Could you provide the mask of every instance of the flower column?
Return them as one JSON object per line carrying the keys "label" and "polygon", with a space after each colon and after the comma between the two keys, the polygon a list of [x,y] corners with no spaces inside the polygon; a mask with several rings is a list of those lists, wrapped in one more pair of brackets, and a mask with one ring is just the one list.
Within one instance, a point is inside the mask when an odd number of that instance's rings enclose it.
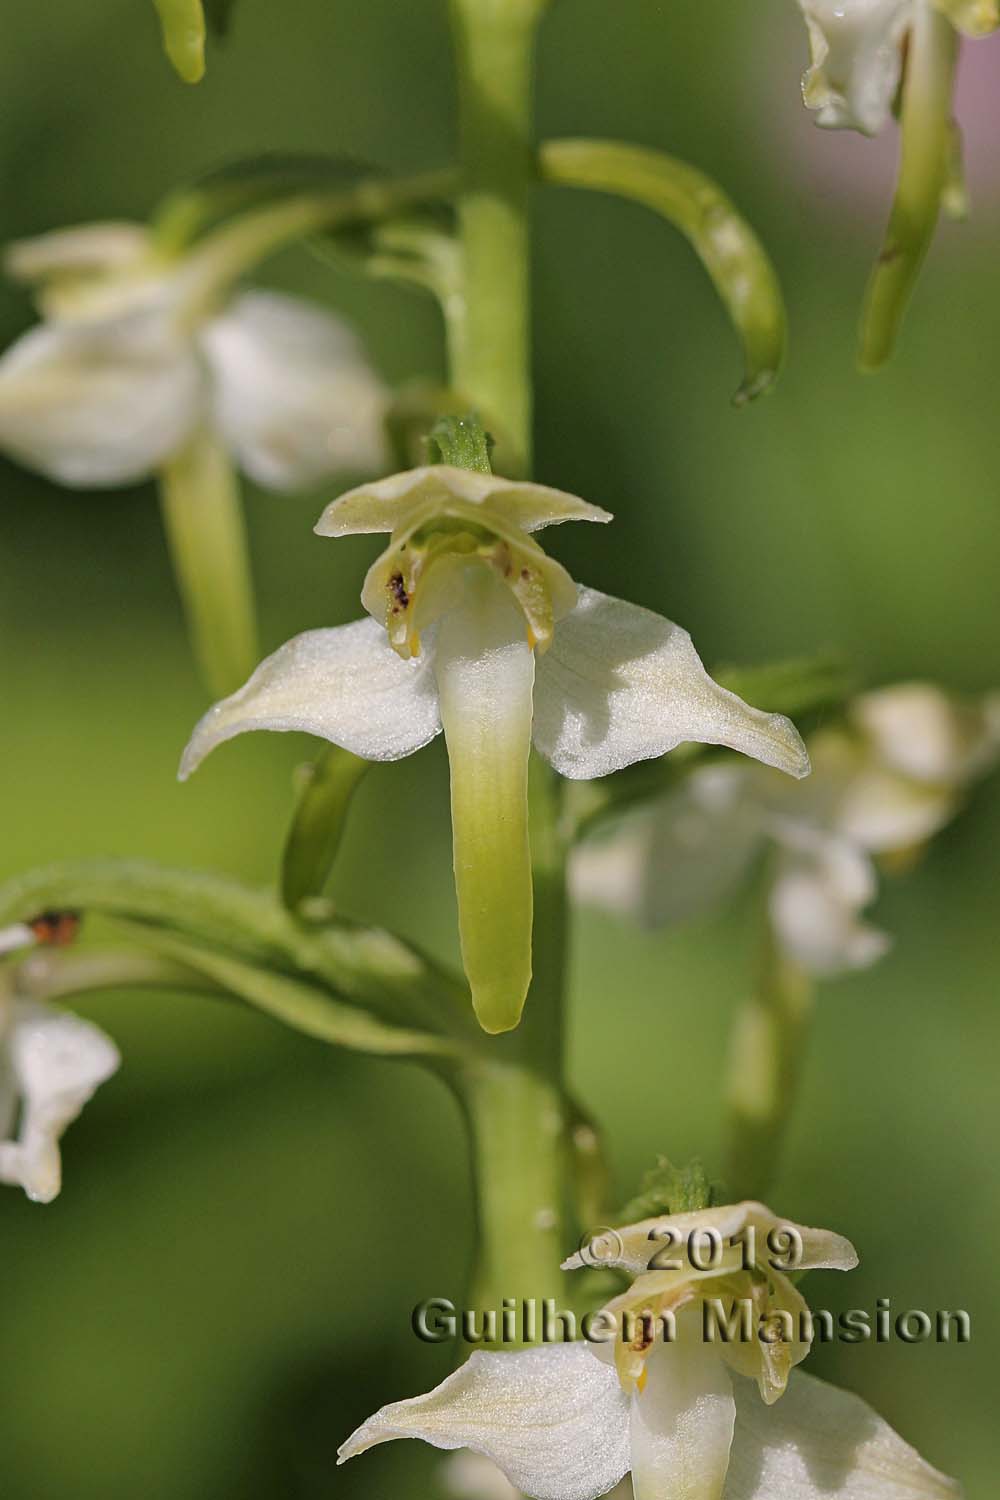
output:
{"label": "flower column", "polygon": [[[458,72],[460,151],[464,182],[459,212],[466,329],[451,381],[503,441],[519,469],[529,469],[531,453],[530,250],[529,200],[534,173],[531,137],[531,91],[535,35],[547,0],[450,0]],[[467,1075],[462,1093],[471,1131],[478,1214],[478,1256],[471,1296],[474,1306],[498,1306],[504,1296],[536,1298],[561,1295],[559,1263],[566,1238],[562,1223],[566,1112],[561,1087],[562,1058],[561,1023],[565,922],[561,896],[565,861],[558,848],[556,793],[549,767],[532,764],[530,790],[534,881],[538,900],[533,943],[534,976],[528,1009],[518,1031],[490,1044],[494,1058]]]}

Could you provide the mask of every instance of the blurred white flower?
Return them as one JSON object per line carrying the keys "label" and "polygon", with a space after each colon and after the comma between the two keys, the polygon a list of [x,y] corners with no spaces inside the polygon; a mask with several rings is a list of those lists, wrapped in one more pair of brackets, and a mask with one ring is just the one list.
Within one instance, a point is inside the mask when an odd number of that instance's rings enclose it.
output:
{"label": "blurred white flower", "polygon": [[[875,136],[887,124],[902,74],[905,36],[912,24],[916,5],[927,0],[798,0],[810,35],[811,65],[803,77],[803,97],[808,108],[816,111],[816,124],[828,128],[849,128]],[[936,5],[957,27],[972,36],[983,36],[998,25],[996,0],[935,0]]]}
{"label": "blurred white flower", "polygon": [[61,1185],[60,1138],[99,1086],[117,1070],[121,1058],[113,1042],[93,1024],[73,1014],[17,995],[16,988],[0,997],[0,1182],[22,1186],[30,1200],[48,1203],[58,1195]]}
{"label": "blurred white flower", "polygon": [[461,1450],[451,1455],[441,1466],[442,1487],[447,1495],[452,1496],[457,1500],[518,1500],[522,1493],[513,1486],[498,1467],[490,1459],[468,1450]]}
{"label": "blurred white flower", "polygon": [[[539,1500],[597,1500],[631,1475],[636,1500],[770,1500],[871,1500],[940,1500],[960,1494],[957,1484],[932,1468],[860,1399],[791,1369],[808,1351],[808,1339],[785,1336],[782,1315],[807,1311],[799,1292],[768,1260],[763,1240],[772,1227],[794,1228],[803,1250],[799,1265],[850,1269],[858,1260],[848,1241],[827,1231],[785,1225],[761,1204],[745,1203],[642,1222],[615,1232],[616,1256],[606,1259],[607,1245],[596,1243],[566,1263],[568,1267],[595,1263],[643,1268],[633,1286],[603,1310],[618,1331],[611,1360],[607,1344],[558,1344],[512,1353],[478,1352],[430,1394],[388,1405],[358,1428],[340,1449],[340,1463],[388,1440],[412,1436],[443,1449],[466,1448],[497,1465],[515,1489]],[[747,1299],[767,1329],[782,1328],[780,1337],[712,1342],[704,1334],[701,1305],[718,1298],[725,1310]],[[692,1229],[728,1237],[750,1228],[760,1234],[759,1252],[744,1269],[741,1249],[727,1244],[721,1266],[696,1272],[682,1251]],[[679,1246],[677,1270],[645,1271],[658,1246]],[[675,1313],[673,1343],[655,1331],[657,1318]]]}
{"label": "blurred white flower", "polygon": [[59,231],[11,247],[6,262],[12,276],[38,286],[43,322],[19,338],[0,359],[0,445],[22,463],[74,488],[132,483],[158,471],[204,428],[215,432],[240,468],[267,489],[288,490],[309,486],[343,471],[377,472],[386,465],[383,420],[387,396],[353,332],[327,312],[298,299],[272,292],[248,291],[219,301],[216,265],[196,249],[178,258],[163,255],[140,225],[111,223]]}
{"label": "blurred white flower", "polygon": [[413,753],[444,729],[450,761],[455,865],[463,954],[478,1017],[489,1031],[515,1026],[530,982],[532,899],[527,827],[527,770],[531,743],[563,775],[576,780],[603,776],[635,761],[660,756],[687,739],[728,746],[800,777],[809,768],[803,745],[789,720],[750,707],[708,677],[686,630],[644,609],[577,585],[528,533],[569,520],[610,521],[609,514],[557,490],[443,465],[410,471],[351,492],[329,506],[315,529],[322,535],[391,531],[390,544],[368,572],[361,599],[372,618],[298,636],[264,661],[242,689],[213,707],[196,728],[181,763],[185,778],[215,746],[250,729],[299,730],[319,735],[368,760],[394,760]]}
{"label": "blurred white flower", "polygon": [[[456,1500],[520,1500],[523,1492],[514,1488],[498,1466],[491,1460],[466,1448],[453,1453],[441,1466],[442,1489]],[[608,1500],[634,1500],[631,1479],[627,1476],[608,1493]]]}
{"label": "blurred white flower", "polygon": [[970,781],[992,768],[1000,754],[1000,709],[996,695],[966,704],[927,684],[913,682],[862,695],[850,706],[847,728],[821,731],[808,742],[813,772],[807,783],[796,787],[758,767],[728,765],[696,767],[680,788],[651,807],[638,808],[574,852],[571,868],[572,887],[581,902],[635,915],[648,926],[679,921],[712,907],[737,885],[760,855],[769,850],[769,912],[780,949],[801,968],[817,977],[871,965],[887,951],[890,940],[860,916],[878,894],[874,855],[898,863],[919,848],[957,813]]}

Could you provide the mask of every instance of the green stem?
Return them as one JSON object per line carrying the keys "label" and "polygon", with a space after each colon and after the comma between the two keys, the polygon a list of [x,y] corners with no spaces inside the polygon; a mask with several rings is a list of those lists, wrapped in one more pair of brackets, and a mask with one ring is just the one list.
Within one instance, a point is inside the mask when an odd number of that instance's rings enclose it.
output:
{"label": "green stem", "polygon": [[121,952],[90,952],[70,955],[35,955],[17,969],[17,991],[38,1001],[62,1000],[90,992],[114,989],[163,988],[173,990],[194,990],[216,991],[215,983],[180,963],[153,955]]}
{"label": "green stem", "polygon": [[[483,1045],[487,1058],[464,1071],[458,1089],[470,1127],[479,1232],[472,1305],[498,1308],[505,1297],[540,1299],[565,1295],[559,1265],[567,1252],[564,1188],[569,1111],[562,1088],[562,1012],[566,944],[565,867],[557,784],[549,768],[532,763],[529,776],[529,825],[535,905],[531,984],[520,1028]],[[463,174],[460,229],[466,308],[450,383],[475,405],[522,470],[531,466],[531,409],[529,197],[534,168],[531,140],[531,87],[534,38],[547,0],[450,0],[459,78],[460,151]]]}
{"label": "green stem", "polygon": [[899,177],[884,244],[868,284],[862,318],[859,363],[865,371],[876,371],[891,355],[906,307],[933,236],[950,173],[954,148],[951,113],[958,45],[956,30],[931,0],[916,0],[905,74],[901,123],[901,156]]}
{"label": "green stem", "polygon": [[470,1306],[475,1309],[500,1308],[504,1297],[537,1301],[567,1295],[559,1267],[569,1250],[563,1229],[564,1217],[563,1152],[565,1109],[560,1090],[532,1068],[511,1060],[480,1065],[463,1073],[458,1089],[468,1123],[476,1188],[477,1254],[470,1290]]}
{"label": "green stem", "polygon": [[314,764],[306,768],[306,777],[285,846],[282,865],[281,893],[283,904],[293,913],[309,898],[320,896],[334,864],[346,827],[347,815],[355,792],[371,763],[338,746],[330,745]]}
{"label": "green stem", "polygon": [[[207,235],[183,256],[181,318],[193,326],[212,312],[216,302],[240,276],[286,245],[305,236],[350,225],[379,223],[426,203],[436,203],[453,197],[459,180],[451,170],[396,180],[371,177],[343,190],[297,194],[282,201],[244,212]],[[156,229],[156,241],[162,253],[170,257],[185,249],[192,227],[192,206],[182,198],[167,209]]]}
{"label": "green stem", "polygon": [[532,978],[525,1014],[518,1036],[520,1051],[559,1086],[563,1086],[564,1020],[565,986],[568,942],[568,903],[566,885],[567,848],[562,819],[562,782],[549,765],[533,752],[529,762],[529,832],[534,900]]}
{"label": "green stem", "polygon": [[458,366],[452,370],[453,385],[491,422],[523,468],[530,467],[531,443],[530,253],[529,196],[534,171],[531,132],[531,96],[534,38],[546,0],[450,0],[459,78],[459,129],[463,187],[459,212],[466,304],[466,312]]}
{"label": "green stem", "polygon": [[776,1172],[781,1145],[793,1109],[808,1039],[813,1003],[813,986],[807,975],[781,955],[769,933],[758,987],[736,1015],[731,1039],[727,1090],[729,1143],[727,1181],[734,1198],[761,1198],[769,1191]]}
{"label": "green stem", "polygon": [[214,697],[224,697],[244,682],[257,662],[254,598],[242,506],[235,472],[221,443],[207,432],[202,432],[164,466],[160,478],[161,505],[165,530],[193,649],[206,685]]}

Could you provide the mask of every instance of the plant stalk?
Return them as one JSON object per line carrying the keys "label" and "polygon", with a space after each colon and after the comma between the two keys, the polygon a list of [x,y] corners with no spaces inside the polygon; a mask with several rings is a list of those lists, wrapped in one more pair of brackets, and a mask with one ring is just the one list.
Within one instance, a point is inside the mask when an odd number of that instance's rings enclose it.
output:
{"label": "plant stalk", "polygon": [[734,1198],[761,1198],[770,1190],[777,1170],[780,1151],[795,1101],[809,1034],[813,1005],[813,984],[807,975],[780,954],[769,932],[758,987],[737,1013],[732,1032],[727,1079],[728,1137],[727,1181]]}
{"label": "plant stalk", "polygon": [[459,211],[466,309],[459,359],[451,373],[454,386],[475,405],[523,470],[530,468],[532,416],[530,322],[530,193],[534,170],[531,125],[531,99],[534,39],[546,0],[450,0],[459,82],[459,153],[464,178]]}
{"label": "plant stalk", "polygon": [[160,476],[161,507],[166,535],[192,645],[205,684],[214,698],[227,696],[247,679],[257,662],[254,596],[239,484],[228,455],[216,438],[204,430],[164,466]]}
{"label": "plant stalk", "polygon": [[[562,1015],[566,945],[565,854],[561,833],[558,788],[553,773],[533,757],[529,775],[529,823],[534,901],[531,983],[520,1027],[485,1044],[486,1060],[464,1071],[459,1090],[470,1133],[477,1205],[478,1247],[471,1295],[474,1308],[499,1308],[505,1298],[536,1300],[567,1295],[558,1266],[569,1250],[565,1225],[569,1110],[564,1096]],[[531,455],[530,196],[534,174],[531,105],[534,41],[546,0],[450,0],[458,74],[460,155],[463,177],[458,216],[466,312],[451,374],[451,385],[473,404],[520,472],[529,472]]]}

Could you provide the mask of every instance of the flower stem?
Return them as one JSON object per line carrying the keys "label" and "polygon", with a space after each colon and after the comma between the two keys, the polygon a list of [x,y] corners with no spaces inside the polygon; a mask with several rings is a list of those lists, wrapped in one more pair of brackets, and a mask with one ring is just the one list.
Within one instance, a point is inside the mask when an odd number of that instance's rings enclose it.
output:
{"label": "flower stem", "polygon": [[546,0],[450,0],[458,65],[460,154],[464,180],[459,212],[466,302],[466,311],[459,363],[451,372],[454,386],[481,410],[524,469],[530,465],[531,441],[529,197],[534,170],[531,136],[531,96],[534,38]]}
{"label": "flower stem", "polygon": [[813,987],[807,975],[780,954],[769,934],[758,987],[737,1014],[731,1038],[727,1090],[729,1144],[727,1182],[735,1197],[761,1198],[769,1189],[775,1176],[780,1148],[793,1108],[806,1047],[813,1006]]}
{"label": "flower stem", "polygon": [[163,468],[160,478],[161,505],[165,529],[194,652],[208,690],[217,698],[229,694],[248,677],[257,660],[254,600],[244,522],[237,480],[226,452],[215,438],[203,431]]}
{"label": "flower stem", "polygon": [[336,745],[330,745],[315,763],[308,768],[283,854],[281,885],[282,902],[293,913],[309,898],[320,895],[332,869],[346,828],[347,817],[354,794],[371,764]]}
{"label": "flower stem", "polygon": [[565,1294],[559,1268],[568,1251],[563,1231],[563,1149],[565,1113],[560,1090],[533,1068],[513,1060],[486,1062],[463,1074],[459,1094],[468,1123],[476,1187],[477,1253],[470,1291],[470,1306],[477,1311],[500,1307],[505,1297],[535,1301]]}
{"label": "flower stem", "polygon": [[[566,942],[565,862],[557,778],[532,756],[528,777],[529,831],[535,908],[532,947],[532,977],[524,1016],[518,1029],[485,1044],[486,1059],[465,1070],[458,1088],[469,1125],[476,1186],[479,1241],[473,1284],[474,1307],[499,1307],[503,1298],[558,1298],[562,1290],[559,1266],[567,1251],[565,1190],[570,1112],[564,1095],[562,1014]],[[451,373],[451,385],[476,407],[519,471],[529,470],[531,450],[530,257],[529,197],[535,169],[531,139],[531,86],[535,33],[548,0],[450,0],[459,79],[460,150],[463,179],[459,210],[465,314]]]}
{"label": "flower stem", "polygon": [[884,244],[868,284],[862,320],[859,362],[863,371],[874,371],[884,364],[892,352],[904,313],[933,236],[953,160],[952,98],[958,46],[957,34],[949,21],[931,0],[916,0],[905,76],[901,122],[901,158],[898,182]]}

